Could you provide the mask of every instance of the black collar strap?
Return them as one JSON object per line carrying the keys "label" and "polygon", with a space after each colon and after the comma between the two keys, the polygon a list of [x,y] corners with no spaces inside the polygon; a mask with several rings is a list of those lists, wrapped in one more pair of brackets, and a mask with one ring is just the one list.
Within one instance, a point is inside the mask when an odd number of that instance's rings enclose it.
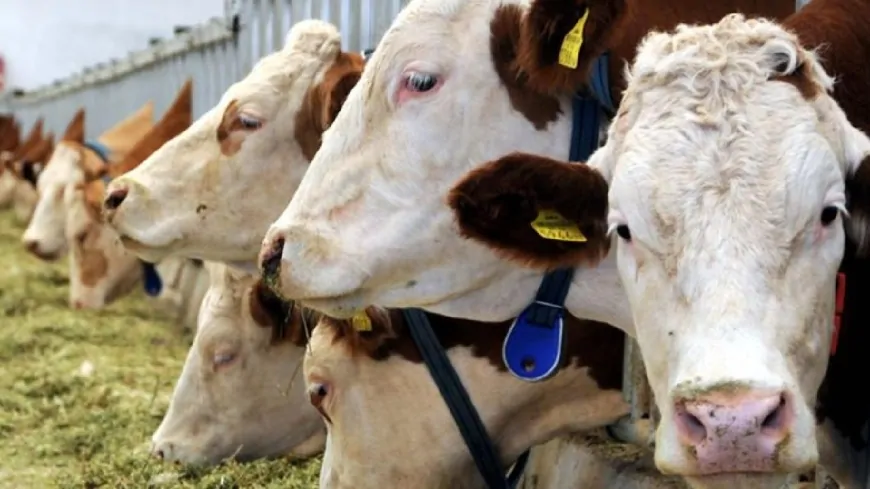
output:
{"label": "black collar strap", "polygon": [[432,377],[448,407],[465,443],[468,448],[479,471],[490,489],[515,489],[525,467],[529,454],[528,450],[519,456],[506,480],[500,458],[494,445],[467,392],[432,329],[425,312],[419,309],[404,309],[403,313],[410,333]]}

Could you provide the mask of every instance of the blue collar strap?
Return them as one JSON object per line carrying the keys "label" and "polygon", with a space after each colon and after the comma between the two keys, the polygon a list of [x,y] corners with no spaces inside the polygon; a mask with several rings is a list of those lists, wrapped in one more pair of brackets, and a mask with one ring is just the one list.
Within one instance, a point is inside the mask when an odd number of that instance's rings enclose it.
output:
{"label": "blue collar strap", "polygon": [[[144,290],[148,296],[155,297],[161,293],[163,285],[162,280],[154,264],[140,259],[143,274]],[[109,157],[110,151],[106,146],[97,141],[84,141],[83,146],[89,149],[98,155],[107,166],[110,162]],[[101,177],[103,181],[107,186],[112,180],[107,171]]]}
{"label": "blue collar strap", "polygon": [[[504,363],[512,374],[523,380],[533,382],[547,379],[557,372],[562,363],[564,319],[564,302],[571,285],[574,268],[564,268],[546,274],[538,290],[534,302],[521,312],[512,325],[505,338],[502,351]],[[608,81],[608,60],[606,53],[597,59],[593,67],[590,84],[591,95],[576,94],[572,100],[573,115],[570,154],[570,162],[585,162],[598,147],[603,109],[613,114],[613,106]]]}
{"label": "blue collar strap", "polygon": [[[98,141],[88,140],[83,143],[84,147],[92,151],[98,155],[105,165],[110,164],[110,154],[111,152],[108,147]],[[104,173],[101,178],[106,185],[112,180],[107,173]]]}

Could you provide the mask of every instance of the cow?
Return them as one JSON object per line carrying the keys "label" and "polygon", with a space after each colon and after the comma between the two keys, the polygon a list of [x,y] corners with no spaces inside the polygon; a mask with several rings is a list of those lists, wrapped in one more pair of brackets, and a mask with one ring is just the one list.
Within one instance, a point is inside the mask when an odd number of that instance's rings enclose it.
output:
{"label": "cow", "polygon": [[[155,262],[171,254],[209,260],[248,263],[248,270],[253,270],[262,235],[292,194],[320,143],[320,135],[363,70],[362,55],[341,51],[341,36],[335,26],[319,20],[306,20],[295,23],[288,33],[283,48],[262,58],[246,77],[229,88],[218,104],[199,119],[186,131],[162,147],[138,167],[114,180],[108,187],[104,206],[107,221],[117,231],[126,247],[144,259]],[[254,191],[265,182],[267,191]]]}
{"label": "cow", "polygon": [[[793,382],[812,394],[820,387],[816,416],[824,423],[818,433],[821,463],[845,487],[861,487],[867,461],[861,431],[868,419],[868,403],[854,394],[852,377],[867,352],[866,313],[859,303],[864,292],[868,169],[870,118],[864,110],[870,101],[864,92],[870,76],[850,61],[870,51],[870,30],[860,19],[870,12],[869,3],[850,0],[819,0],[785,20],[782,27],[730,17],[715,27],[682,28],[672,35],[656,34],[647,40],[632,71],[634,80],[604,147],[590,159],[588,168],[527,154],[511,154],[474,171],[456,185],[449,196],[463,234],[492,246],[502,255],[532,267],[566,266],[577,244],[548,243],[522,228],[530,211],[544,207],[553,209],[574,225],[598,220],[617,234],[617,260],[639,324],[647,335],[645,357],[658,396],[673,396],[677,382],[699,367],[683,360],[691,349],[719,350],[718,361],[751,366],[751,349],[769,357],[779,350],[787,363],[808,365]],[[765,282],[765,306],[752,299],[723,318],[754,310],[756,318],[726,334],[727,319],[702,325],[686,309],[696,307],[714,311],[731,298],[743,297]],[[838,265],[849,286],[839,339],[830,367],[825,372],[834,316],[834,281]],[[730,109],[727,117],[687,98],[682,102],[700,116],[675,123],[687,108],[667,103],[688,88],[700,90],[718,87],[709,94]],[[596,205],[577,197],[609,185],[608,205],[598,215],[584,214]],[[733,239],[710,242],[729,226],[743,226],[741,234],[753,240]],[[761,70],[737,88],[722,81],[727,70],[737,78],[752,70]],[[697,140],[691,152],[680,137],[670,141],[668,150],[658,142],[678,131]],[[732,353],[719,346],[730,333],[743,336]],[[689,54],[688,39],[705,39],[708,50]],[[782,263],[774,287],[763,271],[774,263]],[[697,75],[711,59],[730,60],[717,70]],[[719,285],[715,299],[694,288],[706,282]],[[695,269],[703,259],[718,271],[714,279]],[[729,150],[714,158],[707,148],[727,142]],[[659,93],[666,110],[642,94]],[[752,136],[733,137],[735,124]],[[721,268],[738,261],[744,265],[724,273]],[[685,56],[686,65],[668,65],[668,61]],[[674,433],[659,434],[676,447]],[[801,234],[809,236],[807,246],[798,246]],[[686,291],[680,307],[674,294]],[[773,221],[779,222],[777,231],[764,226]],[[807,47],[819,49],[821,63]],[[794,243],[791,248],[781,246],[786,237]],[[846,212],[850,217],[843,226],[840,215]],[[696,251],[715,248],[717,255]],[[846,230],[851,237],[843,250]]]}
{"label": "cow", "polygon": [[20,159],[7,163],[6,173],[13,183],[11,190],[11,201],[15,215],[19,222],[26,224],[32,216],[38,196],[35,184],[36,180],[44,167],[54,149],[54,136],[53,132],[48,132],[45,138],[35,143],[20,154]]}
{"label": "cow", "polygon": [[[70,273],[69,304],[76,309],[98,309],[131,291],[132,286],[143,281],[154,280],[153,271],[157,271],[157,278],[173,276],[158,270],[151,270],[152,264],[144,264],[135,256],[118,243],[118,238],[113,229],[103,223],[101,215],[101,195],[106,182],[135,168],[162,145],[190,126],[192,119],[192,80],[187,80],[161,119],[115,164],[103,167],[96,177],[78,183],[64,194],[66,213],[66,247],[70,252]],[[183,259],[173,259],[159,268],[176,268],[165,272],[181,273],[185,263]],[[156,296],[165,289],[156,287],[151,293]],[[194,308],[198,308],[199,300],[195,298],[191,301]]]}
{"label": "cow", "polygon": [[0,208],[9,208],[13,203],[13,198],[18,181],[8,170],[12,163],[19,160],[21,155],[25,152],[30,150],[32,146],[42,140],[43,136],[43,129],[44,121],[40,117],[34,124],[24,141],[20,143],[15,151],[6,153],[0,156],[0,189]]}
{"label": "cow", "polygon": [[94,141],[85,140],[85,120],[84,111],[80,111],[56,146],[37,183],[39,198],[33,215],[21,239],[27,250],[40,259],[51,261],[56,260],[66,253],[65,209],[64,204],[65,194],[74,190],[76,185],[103,171],[105,165],[113,163],[123,157],[153,126],[153,102],[149,101],[128,117],[104,132]]}
{"label": "cow", "polygon": [[[279,256],[277,280],[282,295],[341,319],[349,318],[371,303],[389,307],[418,307],[445,315],[497,323],[517,315],[533,298],[542,275],[494,254],[479,243],[462,238],[445,197],[455,181],[472,168],[517,149],[562,158],[568,153],[571,125],[566,94],[533,90],[515,62],[535,47],[529,39],[542,39],[557,46],[575,23],[546,23],[535,32],[538,14],[525,14],[524,4],[497,2],[433,2],[421,0],[409,3],[385,35],[333,124],[325,133],[323,143],[287,209],[267,233],[260,259],[264,264]],[[747,424],[761,411],[772,415],[773,434],[755,433],[730,450],[722,449],[717,454],[727,475],[706,477],[706,471],[673,451],[675,443],[662,440],[661,433],[673,432],[678,420],[673,408],[664,412],[656,450],[659,464],[672,472],[691,476],[696,487],[734,486],[765,487],[781,482],[781,473],[813,469],[817,459],[812,409],[816,391],[794,383],[780,386],[788,402],[781,406],[779,395],[757,401],[747,398],[733,400],[747,409],[734,414]],[[578,269],[565,305],[572,315],[607,322],[636,337],[630,302],[622,286],[613,254],[605,256],[612,239],[605,224],[595,223],[582,229],[586,242],[576,255],[588,266]],[[660,5],[589,2],[578,71],[586,71],[605,47],[613,51],[630,36],[607,35],[626,32],[625,23],[647,20],[637,9],[658,9]],[[782,384],[797,378],[808,385],[821,380],[817,365],[781,365],[784,358],[748,359],[745,369],[760,365]],[[687,392],[687,403],[702,402],[728,379],[753,377],[742,369],[723,372],[713,364],[696,382],[712,390]],[[707,419],[714,445],[724,446],[739,430]],[[597,192],[575,197],[590,204],[589,215],[607,211],[605,184]],[[779,441],[776,471],[770,472],[770,439]],[[714,17],[694,21],[714,21],[734,8],[716,3],[724,9]],[[538,2],[539,14],[557,2]],[[660,403],[671,406],[671,398],[656,396]],[[690,10],[681,3],[674,10]],[[618,93],[618,81],[610,84]]]}
{"label": "cow", "polygon": [[304,335],[300,316],[292,317],[291,321],[272,324],[257,301],[249,300],[257,277],[217,263],[206,262],[209,279],[209,287],[199,311],[199,322],[194,340],[163,420],[152,437],[151,453],[162,460],[192,464],[216,464],[230,457],[242,461],[275,456],[307,457],[321,452],[325,442],[325,427],[317,412],[308,401],[301,372],[301,364],[307,339]]}
{"label": "cow", "polygon": [[[252,310],[262,310],[273,328],[295,318],[307,316],[308,329],[295,334],[300,337],[309,337],[303,368],[309,399],[326,422],[329,435],[321,475],[321,488],[435,487],[479,487],[482,480],[427,369],[409,331],[401,310],[367,308],[367,326],[361,329],[355,320],[334,320],[278,296],[260,280],[251,291]],[[429,315],[438,339],[461,379],[507,466],[529,447],[562,435],[607,425],[625,415],[629,409],[621,394],[623,334],[605,324],[571,318],[565,348],[568,364],[547,382],[526,383],[508,372],[501,360],[501,339],[510,322],[482,326],[468,320]],[[375,445],[380,453],[399,454],[370,465],[364,455]]]}

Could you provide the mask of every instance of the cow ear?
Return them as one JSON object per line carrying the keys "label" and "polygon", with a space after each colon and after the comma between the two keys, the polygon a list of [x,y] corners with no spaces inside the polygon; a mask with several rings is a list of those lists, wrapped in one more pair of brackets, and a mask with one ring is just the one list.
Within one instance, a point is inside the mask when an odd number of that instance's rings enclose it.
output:
{"label": "cow ear", "polygon": [[626,0],[535,0],[521,21],[519,42],[517,50],[517,67],[528,76],[528,87],[543,93],[570,93],[586,85],[593,62],[606,50],[613,34],[623,31],[621,26],[628,18]]}
{"label": "cow ear", "polygon": [[574,164],[522,153],[514,153],[484,165],[466,175],[449,193],[448,202],[454,213],[462,235],[485,244],[507,258],[533,268],[550,269],[567,266],[594,265],[608,253],[610,242],[607,231],[608,185],[599,172],[584,164]]}
{"label": "cow ear", "polygon": [[61,139],[67,141],[75,142],[80,144],[84,143],[85,131],[85,108],[79,108],[68,125]]}
{"label": "cow ear", "polygon": [[321,127],[325,130],[335,119],[353,87],[359,82],[364,65],[364,58],[358,53],[341,53],[338,57],[335,65],[326,74],[323,84],[325,100],[322,106]]}

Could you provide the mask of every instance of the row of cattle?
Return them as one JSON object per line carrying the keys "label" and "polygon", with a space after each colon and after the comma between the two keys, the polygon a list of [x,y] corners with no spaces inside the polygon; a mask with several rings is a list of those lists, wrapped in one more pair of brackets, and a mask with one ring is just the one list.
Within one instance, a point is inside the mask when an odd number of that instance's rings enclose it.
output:
{"label": "row of cattle", "polygon": [[[296,23],[281,50],[262,59],[213,108],[191,125],[188,84],[157,125],[146,108],[117,125],[130,137],[112,147],[112,129],[95,143],[83,138],[78,113],[35,179],[36,205],[23,242],[36,255],[51,260],[70,250],[71,281],[114,276],[111,253],[126,256],[149,290],[156,290],[150,264],[205,259],[210,281],[199,311],[197,334],[165,418],[154,437],[154,453],[166,459],[213,462],[232,455],[245,459],[281,453],[305,455],[324,449],[322,488],[486,487],[422,359],[403,308],[422,308],[507,467],[532,445],[617,422],[630,411],[621,394],[624,332],[637,340],[660,416],[653,445],[656,467],[696,488],[779,488],[789,475],[822,467],[846,489],[866,487],[868,399],[857,380],[868,341],[862,305],[868,220],[870,75],[860,61],[870,56],[870,0],[814,0],[795,14],[792,1],[411,0],[368,59],[343,49],[337,28],[317,20]],[[515,317],[533,301],[545,271],[575,269],[565,301],[564,364],[545,382],[520,381],[504,365],[502,345]],[[573,95],[611,93],[615,103],[605,142],[584,164],[566,161],[577,124]],[[24,164],[8,166],[20,186],[25,184]],[[541,475],[560,469],[552,465],[527,469]],[[607,81],[590,88],[590,73]],[[103,300],[120,294],[106,287]]]}

